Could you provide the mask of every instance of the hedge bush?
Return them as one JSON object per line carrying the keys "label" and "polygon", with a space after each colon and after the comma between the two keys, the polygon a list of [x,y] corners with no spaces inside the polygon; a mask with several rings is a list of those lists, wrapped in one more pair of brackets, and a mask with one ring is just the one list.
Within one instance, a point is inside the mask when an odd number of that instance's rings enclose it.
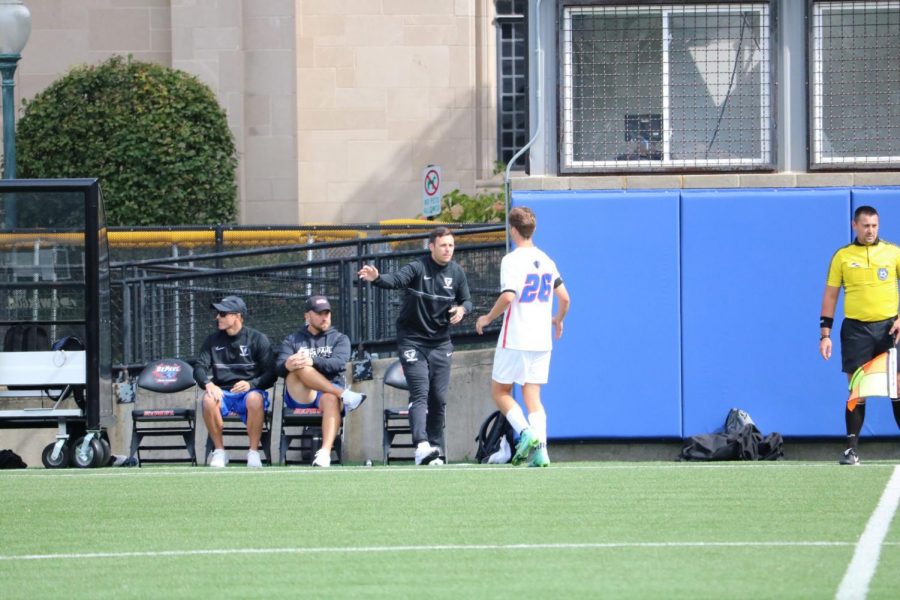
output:
{"label": "hedge bush", "polygon": [[103,191],[108,223],[117,226],[232,223],[235,217],[235,173],[237,163],[234,144],[225,116],[210,88],[186,72],[116,56],[99,65],[76,67],[29,102],[23,101],[24,113],[17,127],[18,178],[60,178],[83,177],[98,178]]}

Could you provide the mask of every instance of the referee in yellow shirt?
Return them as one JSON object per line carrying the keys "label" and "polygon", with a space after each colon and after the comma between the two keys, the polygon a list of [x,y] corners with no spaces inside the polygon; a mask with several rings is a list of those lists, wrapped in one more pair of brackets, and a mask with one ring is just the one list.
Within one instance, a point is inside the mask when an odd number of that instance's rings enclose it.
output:
{"label": "referee in yellow shirt", "polygon": [[[900,247],[878,238],[879,218],[877,211],[872,206],[860,206],[855,210],[852,227],[857,237],[853,242],[837,250],[831,260],[821,307],[819,352],[826,361],[832,354],[831,334],[839,291],[844,288],[844,319],[841,327],[842,371],[850,378],[857,368],[897,344],[900,333],[898,278],[900,278]],[[853,411],[845,409],[847,436],[847,448],[840,457],[840,465],[859,465],[858,443],[865,416],[865,398],[861,398]],[[900,401],[891,399],[895,422],[900,426]]]}

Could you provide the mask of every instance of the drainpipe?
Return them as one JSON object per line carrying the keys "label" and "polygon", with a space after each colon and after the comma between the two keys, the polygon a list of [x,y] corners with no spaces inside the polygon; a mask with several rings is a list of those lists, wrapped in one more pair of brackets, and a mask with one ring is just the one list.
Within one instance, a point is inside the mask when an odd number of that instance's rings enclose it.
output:
{"label": "drainpipe", "polygon": [[536,126],[534,134],[531,138],[510,160],[507,166],[504,177],[504,188],[506,209],[505,213],[506,229],[506,252],[510,252],[509,223],[509,212],[511,205],[510,175],[512,167],[521,156],[533,145],[541,131],[542,119],[542,109],[543,101],[542,97],[543,81],[543,56],[541,44],[541,24],[540,17],[542,0],[537,0],[535,7],[535,57],[537,69],[535,92],[536,104]]}

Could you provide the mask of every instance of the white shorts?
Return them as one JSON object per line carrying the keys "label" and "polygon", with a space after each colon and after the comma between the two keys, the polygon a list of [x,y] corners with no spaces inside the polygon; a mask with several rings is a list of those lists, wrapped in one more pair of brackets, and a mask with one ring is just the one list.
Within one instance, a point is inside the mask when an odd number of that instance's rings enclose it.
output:
{"label": "white shorts", "polygon": [[492,380],[502,384],[546,384],[548,380],[551,351],[531,351],[497,348],[495,352],[492,373]]}

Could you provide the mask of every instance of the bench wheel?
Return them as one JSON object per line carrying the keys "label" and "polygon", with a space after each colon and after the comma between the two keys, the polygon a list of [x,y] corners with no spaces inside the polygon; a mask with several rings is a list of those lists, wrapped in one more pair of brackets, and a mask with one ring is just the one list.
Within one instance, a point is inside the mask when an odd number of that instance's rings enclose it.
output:
{"label": "bench wheel", "polygon": [[67,443],[63,445],[58,457],[54,460],[52,459],[52,455],[55,443],[51,443],[45,447],[42,453],[42,462],[45,468],[51,469],[64,468],[68,466],[69,464],[72,452],[69,444]]}
{"label": "bench wheel", "polygon": [[112,455],[111,448],[109,443],[105,438],[100,438],[100,441],[103,452],[102,453],[102,457],[99,466],[104,467],[109,466],[111,461]]}
{"label": "bench wheel", "polygon": [[103,446],[98,438],[92,438],[84,456],[80,451],[81,447],[84,441],[84,437],[79,437],[71,449],[71,465],[80,468],[93,468],[101,466],[104,454]]}

